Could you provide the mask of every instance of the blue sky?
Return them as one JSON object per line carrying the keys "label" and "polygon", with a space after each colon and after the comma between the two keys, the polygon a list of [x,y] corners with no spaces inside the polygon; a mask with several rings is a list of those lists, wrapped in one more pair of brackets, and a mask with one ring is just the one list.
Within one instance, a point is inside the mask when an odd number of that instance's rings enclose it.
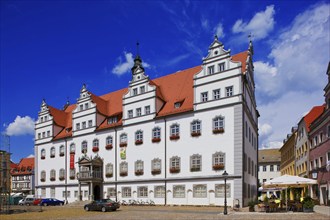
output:
{"label": "blue sky", "polygon": [[149,76],[155,78],[201,64],[202,57],[207,55],[207,50],[213,39],[214,34],[218,35],[221,42],[234,54],[247,49],[249,32],[253,34],[256,89],[258,109],[261,115],[259,120],[260,148],[280,147],[282,141],[290,130],[311,107],[324,103],[323,89],[326,84],[326,69],[330,58],[329,1],[215,1],[211,0],[201,1],[76,1],[10,1],[2,0],[0,18],[0,119],[1,131],[10,135],[12,158],[16,163],[22,158],[33,154],[33,141],[34,125],[43,97],[49,105],[60,108],[69,100],[72,104],[76,102],[83,83],[87,84],[87,89],[95,94],[100,95],[126,87],[130,78],[130,69],[136,50],[136,41],[140,42],[140,53]]}

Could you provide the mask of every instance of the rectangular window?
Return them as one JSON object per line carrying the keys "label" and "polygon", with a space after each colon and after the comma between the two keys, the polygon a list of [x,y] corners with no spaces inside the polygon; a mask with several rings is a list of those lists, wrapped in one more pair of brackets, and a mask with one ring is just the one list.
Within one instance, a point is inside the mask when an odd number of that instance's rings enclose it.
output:
{"label": "rectangular window", "polygon": [[84,197],[87,198],[88,196],[88,191],[86,189],[84,192]]}
{"label": "rectangular window", "polygon": [[141,187],[138,187],[138,197],[141,198],[147,198],[148,196],[148,187],[143,187],[145,186]]}
{"label": "rectangular window", "polygon": [[273,172],[274,170],[274,165],[270,165],[270,172]]}
{"label": "rectangular window", "polygon": [[127,198],[131,197],[131,187],[122,187],[122,196],[123,198]]}
{"label": "rectangular window", "polygon": [[133,118],[133,110],[128,110],[128,118]]}
{"label": "rectangular window", "polygon": [[80,123],[76,123],[76,130],[80,130]]}
{"label": "rectangular window", "polygon": [[42,137],[45,138],[45,132],[42,132]]}
{"label": "rectangular window", "polygon": [[205,102],[208,101],[208,92],[205,92],[201,93],[201,102]]}
{"label": "rectangular window", "polygon": [[226,95],[227,97],[232,96],[233,96],[233,86],[228,86],[230,87],[226,87]]}
{"label": "rectangular window", "polygon": [[82,129],[85,129],[86,127],[86,122],[82,122]]}
{"label": "rectangular window", "polygon": [[88,109],[89,108],[89,104],[87,103],[85,103],[85,109]]}
{"label": "rectangular window", "polygon": [[280,165],[277,165],[277,171],[280,171]]}
{"label": "rectangular window", "polygon": [[150,106],[145,106],[145,115],[146,115],[150,114]]}
{"label": "rectangular window", "polygon": [[112,187],[110,188],[111,187],[107,188],[107,195],[109,198],[112,197],[116,197],[116,193],[115,188]]}
{"label": "rectangular window", "polygon": [[[216,184],[215,187],[215,197],[218,198],[224,198],[225,192],[225,184]],[[231,185],[232,184],[228,183],[226,185],[226,197],[229,198],[231,197]]]}
{"label": "rectangular window", "polygon": [[142,93],[140,94],[145,93],[145,86],[141,86],[140,89],[140,93]]}
{"label": "rectangular window", "polygon": [[38,139],[41,139],[41,133],[38,133]]}
{"label": "rectangular window", "polygon": [[213,99],[215,100],[220,99],[220,89],[215,89],[217,90],[213,90]]}
{"label": "rectangular window", "polygon": [[155,191],[154,196],[156,198],[165,198],[165,187],[163,186],[155,186],[154,191]]}
{"label": "rectangular window", "polygon": [[214,74],[214,66],[210,66],[209,68],[208,66],[208,74]]}
{"label": "rectangular window", "polygon": [[117,122],[117,117],[116,116],[108,118],[108,124],[118,123]]}
{"label": "rectangular window", "polygon": [[223,62],[224,63],[220,63],[219,66],[219,72],[221,72],[225,70],[225,63]]}
{"label": "rectangular window", "polygon": [[50,135],[50,131],[47,131],[47,137],[51,136]]}
{"label": "rectangular window", "polygon": [[185,198],[185,185],[174,185],[173,188],[173,198]]}
{"label": "rectangular window", "polygon": [[206,198],[207,196],[207,188],[206,184],[202,184],[204,185],[194,185],[193,188],[193,197],[196,198]]}
{"label": "rectangular window", "polygon": [[83,104],[79,105],[79,110],[82,111],[83,111],[83,105],[81,105]]}
{"label": "rectangular window", "polygon": [[133,95],[137,95],[138,93],[138,92],[137,88],[134,88],[133,91]]}
{"label": "rectangular window", "polygon": [[41,197],[46,197],[46,188],[41,188]]}
{"label": "rectangular window", "polygon": [[266,172],[267,170],[266,166],[263,166],[263,172]]}
{"label": "rectangular window", "polygon": [[141,108],[137,108],[136,111],[136,116],[141,116],[142,114]]}
{"label": "rectangular window", "polygon": [[174,108],[180,108],[181,106],[181,102],[177,102],[174,104]]}

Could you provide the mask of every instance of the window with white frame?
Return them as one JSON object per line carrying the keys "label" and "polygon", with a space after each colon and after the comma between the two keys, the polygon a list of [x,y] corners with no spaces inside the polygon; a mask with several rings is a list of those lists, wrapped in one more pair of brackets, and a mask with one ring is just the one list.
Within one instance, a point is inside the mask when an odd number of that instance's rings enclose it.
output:
{"label": "window with white frame", "polygon": [[59,149],[59,154],[60,156],[64,156],[65,149],[63,145],[61,145]]}
{"label": "window with white frame", "polygon": [[130,198],[131,196],[131,187],[122,187],[122,197],[125,198]]}
{"label": "window with white frame", "polygon": [[191,156],[190,159],[190,163],[191,171],[193,172],[197,171],[201,171],[201,163],[202,159],[201,155],[197,154],[195,154]]}
{"label": "window with white frame", "polygon": [[47,131],[47,137],[50,137],[50,131]]}
{"label": "window with white frame", "polygon": [[120,135],[120,143],[123,144],[127,143],[127,135],[128,134],[124,133]]}
{"label": "window with white frame", "polygon": [[185,198],[185,185],[174,185],[173,188],[173,198]]}
{"label": "window with white frame", "polygon": [[85,129],[86,127],[86,122],[82,122],[82,129]]}
{"label": "window with white frame", "polygon": [[75,145],[76,144],[72,143],[70,145],[70,152],[71,154],[75,154]]}
{"label": "window with white frame", "polygon": [[173,124],[172,126],[171,124],[170,131],[170,135],[173,136],[179,136],[180,134],[180,129],[179,124]]}
{"label": "window with white frame", "polygon": [[112,145],[113,144],[113,140],[112,136],[108,136],[106,139],[106,145]]}
{"label": "window with white frame", "polygon": [[144,168],[144,164],[142,160],[137,160],[135,163],[135,171],[136,173],[140,173],[143,174]]}
{"label": "window with white frame", "polygon": [[[218,198],[224,198],[225,192],[225,184],[216,184],[215,187],[215,197]],[[231,197],[231,185],[232,184],[228,183],[226,185],[226,197],[229,198]]]}
{"label": "window with white frame", "polygon": [[208,100],[208,92],[202,92],[201,95],[201,102],[207,102]]}
{"label": "window with white frame", "polygon": [[274,172],[274,165],[270,165],[270,172]]}
{"label": "window with white frame", "polygon": [[133,118],[133,110],[128,110],[128,118]]}
{"label": "window with white frame", "polygon": [[41,133],[38,133],[38,139],[41,139]]}
{"label": "window with white frame", "polygon": [[113,175],[113,164],[109,163],[107,165],[106,163],[105,170],[106,176],[110,176]]}
{"label": "window with white frame", "polygon": [[107,122],[108,124],[112,124],[117,123],[117,116],[112,117],[108,118]]}
{"label": "window with white frame", "polygon": [[196,185],[193,185],[193,197],[196,198],[206,198],[207,196],[207,185],[205,184],[200,184]]}
{"label": "window with white frame", "polygon": [[79,111],[83,111],[83,105],[81,103],[79,106]]}
{"label": "window with white frame", "polygon": [[85,109],[86,111],[89,107],[89,103],[85,103]]}
{"label": "window with white frame", "polygon": [[47,150],[43,149],[41,151],[41,159],[45,159],[46,155],[46,151]]}
{"label": "window with white frame", "polygon": [[195,120],[191,122],[191,133],[200,134],[201,132],[201,121],[197,120]]}
{"label": "window with white frame", "polygon": [[145,86],[141,86],[140,89],[140,93],[142,93],[140,94],[145,93]]}
{"label": "window with white frame", "polygon": [[154,189],[154,197],[157,198],[165,198],[165,186],[155,186]]}
{"label": "window with white frame", "polygon": [[217,170],[220,170],[225,168],[225,153],[221,152],[217,152],[212,155],[213,168]]}
{"label": "window with white frame", "polygon": [[41,175],[41,181],[45,181],[46,179],[46,171],[42,170],[44,171],[41,171],[40,177]]}
{"label": "window with white frame", "polygon": [[176,156],[172,156],[174,157],[170,158],[170,168],[173,169],[180,169],[180,157]]}
{"label": "window with white frame", "polygon": [[45,132],[42,132],[42,137],[45,138],[46,136],[45,137]]}
{"label": "window with white frame", "polygon": [[263,172],[266,172],[267,171],[267,167],[265,166],[263,166]]}
{"label": "window with white frame", "polygon": [[64,179],[65,177],[65,170],[64,169],[60,169],[59,172],[59,177],[60,179]]}
{"label": "window with white frame", "polygon": [[148,187],[144,186],[139,186],[137,190],[138,190],[138,197],[141,198],[147,198],[148,196]]}
{"label": "window with white frame", "polygon": [[76,123],[76,130],[80,130],[80,123]]}
{"label": "window with white frame", "polygon": [[81,145],[81,149],[82,153],[87,153],[87,141],[83,141]]}
{"label": "window with white frame", "polygon": [[93,142],[93,147],[99,147],[99,140],[98,139],[94,139]]}
{"label": "window with white frame", "polygon": [[133,90],[133,95],[137,95],[138,94],[138,90],[139,89],[135,88]]}
{"label": "window with white frame", "polygon": [[158,127],[154,127],[156,128],[153,128],[152,133],[152,138],[154,139],[158,138],[156,139],[160,139],[161,131],[162,130]]}
{"label": "window with white frame", "polygon": [[220,89],[215,89],[217,90],[213,90],[213,99],[215,100],[220,99],[221,95],[220,93]]}
{"label": "window with white frame", "polygon": [[209,66],[208,69],[208,74],[214,74],[214,66]]}
{"label": "window with white frame", "polygon": [[92,120],[89,120],[88,123],[88,127],[92,127],[93,125]]}
{"label": "window with white frame", "polygon": [[76,174],[75,169],[76,168],[71,168],[70,171],[70,179],[74,179]]}
{"label": "window with white frame", "polygon": [[227,97],[232,96],[233,96],[233,86],[228,86],[230,87],[226,87],[226,95]]}
{"label": "window with white frame", "polygon": [[152,172],[155,172],[156,171],[160,173],[161,169],[161,159],[157,158],[156,158],[152,160],[152,166],[151,164],[152,170]]}
{"label": "window with white frame", "polygon": [[120,173],[127,173],[128,171],[128,166],[127,162],[121,162],[120,165],[119,169],[120,167]]}
{"label": "window with white frame", "polygon": [[50,157],[55,157],[55,147],[52,147],[50,150]]}
{"label": "window with white frame", "polygon": [[139,130],[135,132],[135,139],[136,143],[142,143],[143,141],[143,131],[141,130]]}
{"label": "window with white frame", "polygon": [[51,180],[55,180],[56,176],[56,172],[53,168],[50,172],[50,178]]}
{"label": "window with white frame", "polygon": [[213,121],[213,130],[219,130],[224,129],[224,117],[220,116],[218,116],[214,118]]}
{"label": "window with white frame", "polygon": [[141,108],[137,108],[136,111],[136,116],[141,116],[142,114]]}
{"label": "window with white frame", "polygon": [[223,62],[218,65],[219,69],[219,72],[221,72],[225,70],[225,63]]}
{"label": "window with white frame", "polygon": [[145,115],[151,114],[150,113],[150,106],[148,105],[149,106],[145,106]]}
{"label": "window with white frame", "polygon": [[116,191],[114,187],[111,187],[107,188],[107,194],[108,198],[112,197],[116,197]]}

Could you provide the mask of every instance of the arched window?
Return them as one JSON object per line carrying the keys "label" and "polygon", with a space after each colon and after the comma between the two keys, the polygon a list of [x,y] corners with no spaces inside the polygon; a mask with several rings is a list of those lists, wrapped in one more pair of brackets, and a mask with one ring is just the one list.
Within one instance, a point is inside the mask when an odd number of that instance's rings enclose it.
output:
{"label": "arched window", "polygon": [[191,122],[191,135],[194,136],[200,136],[201,134],[201,121],[197,120],[195,120]]}
{"label": "arched window", "polygon": [[144,164],[142,160],[139,160],[135,162],[135,174],[138,175],[143,175],[144,171]]}
{"label": "arched window", "polygon": [[56,177],[56,172],[53,168],[50,172],[50,179],[51,181],[55,181]]}
{"label": "arched window", "polygon": [[83,141],[81,145],[81,149],[82,153],[87,153],[87,149],[88,145],[87,147],[87,141]]}
{"label": "arched window", "polygon": [[153,159],[151,163],[152,171],[151,171],[153,175],[160,174],[161,172],[161,159],[157,158]]}
{"label": "arched window", "polygon": [[47,150],[43,149],[41,151],[41,159],[45,159],[46,155],[46,151]]}
{"label": "arched window", "polygon": [[179,173],[180,171],[180,157],[176,156],[172,156],[174,157],[170,158],[170,172],[173,173]]}
{"label": "arched window", "polygon": [[121,162],[120,165],[119,170],[120,168],[120,176],[127,176],[128,169],[128,165],[127,162]]}
{"label": "arched window", "polygon": [[128,134],[124,133],[120,135],[120,147],[124,147],[127,146],[127,135]]}
{"label": "arched window", "polygon": [[220,116],[218,116],[214,118],[213,121],[213,133],[223,133],[224,131],[224,117]]}
{"label": "arched window", "polygon": [[212,155],[212,159],[213,169],[216,170],[224,170],[225,168],[225,153],[221,152],[217,152]]}
{"label": "arched window", "polygon": [[71,154],[75,154],[75,145],[73,142],[70,146],[70,152]]}
{"label": "arched window", "polygon": [[160,142],[161,138],[161,129],[158,127],[156,127],[152,129],[152,142]]}
{"label": "arched window", "polygon": [[112,136],[108,136],[106,139],[106,145],[112,145],[113,144],[113,140]]}
{"label": "arched window", "polygon": [[44,171],[41,171],[40,176],[41,176],[40,180],[41,182],[45,182],[46,178],[46,171],[42,170]]}
{"label": "arched window", "polygon": [[171,140],[175,140],[180,138],[180,128],[179,124],[174,124],[170,126],[170,138]]}
{"label": "arched window", "polygon": [[60,169],[59,172],[59,178],[60,180],[64,180],[65,178],[65,170],[64,169]]}
{"label": "arched window", "polygon": [[50,157],[53,158],[55,157],[55,147],[51,147],[50,152]]}
{"label": "arched window", "polygon": [[71,180],[75,179],[76,171],[75,173],[75,168],[71,169],[70,170],[70,178]]}
{"label": "arched window", "polygon": [[113,164],[109,163],[107,165],[106,163],[105,169],[106,177],[108,177],[108,178],[113,176]]}
{"label": "arched window", "polygon": [[61,157],[64,156],[65,152],[65,149],[63,145],[60,146],[59,154]]}
{"label": "arched window", "polygon": [[141,130],[139,130],[135,132],[135,144],[138,145],[143,143],[143,131]]}
{"label": "arched window", "polygon": [[99,147],[99,140],[98,139],[94,139],[93,142],[93,147]]}
{"label": "arched window", "polygon": [[195,154],[191,156],[190,159],[190,166],[191,172],[201,171],[202,160],[202,156],[198,154]]}

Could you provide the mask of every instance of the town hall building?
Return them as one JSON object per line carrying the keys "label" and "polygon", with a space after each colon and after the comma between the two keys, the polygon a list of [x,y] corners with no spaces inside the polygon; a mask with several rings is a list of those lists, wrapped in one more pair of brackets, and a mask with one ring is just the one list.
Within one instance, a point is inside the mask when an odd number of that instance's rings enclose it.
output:
{"label": "town hall building", "polygon": [[174,205],[224,205],[225,193],[229,207],[239,203],[246,206],[249,200],[256,198],[258,177],[258,112],[256,108],[252,41],[246,51],[234,55],[215,37],[201,65],[180,71],[155,79],[150,79],[144,69],[139,54],[135,56],[131,80],[126,88],[99,96],[94,94],[83,85],[76,103],[66,105],[62,110],[51,106],[43,99],[35,128],[35,180],[37,197],[52,197],[71,202],[82,200],[94,200],[102,198],[109,198],[119,201],[126,200],[153,201],[157,204]]}

